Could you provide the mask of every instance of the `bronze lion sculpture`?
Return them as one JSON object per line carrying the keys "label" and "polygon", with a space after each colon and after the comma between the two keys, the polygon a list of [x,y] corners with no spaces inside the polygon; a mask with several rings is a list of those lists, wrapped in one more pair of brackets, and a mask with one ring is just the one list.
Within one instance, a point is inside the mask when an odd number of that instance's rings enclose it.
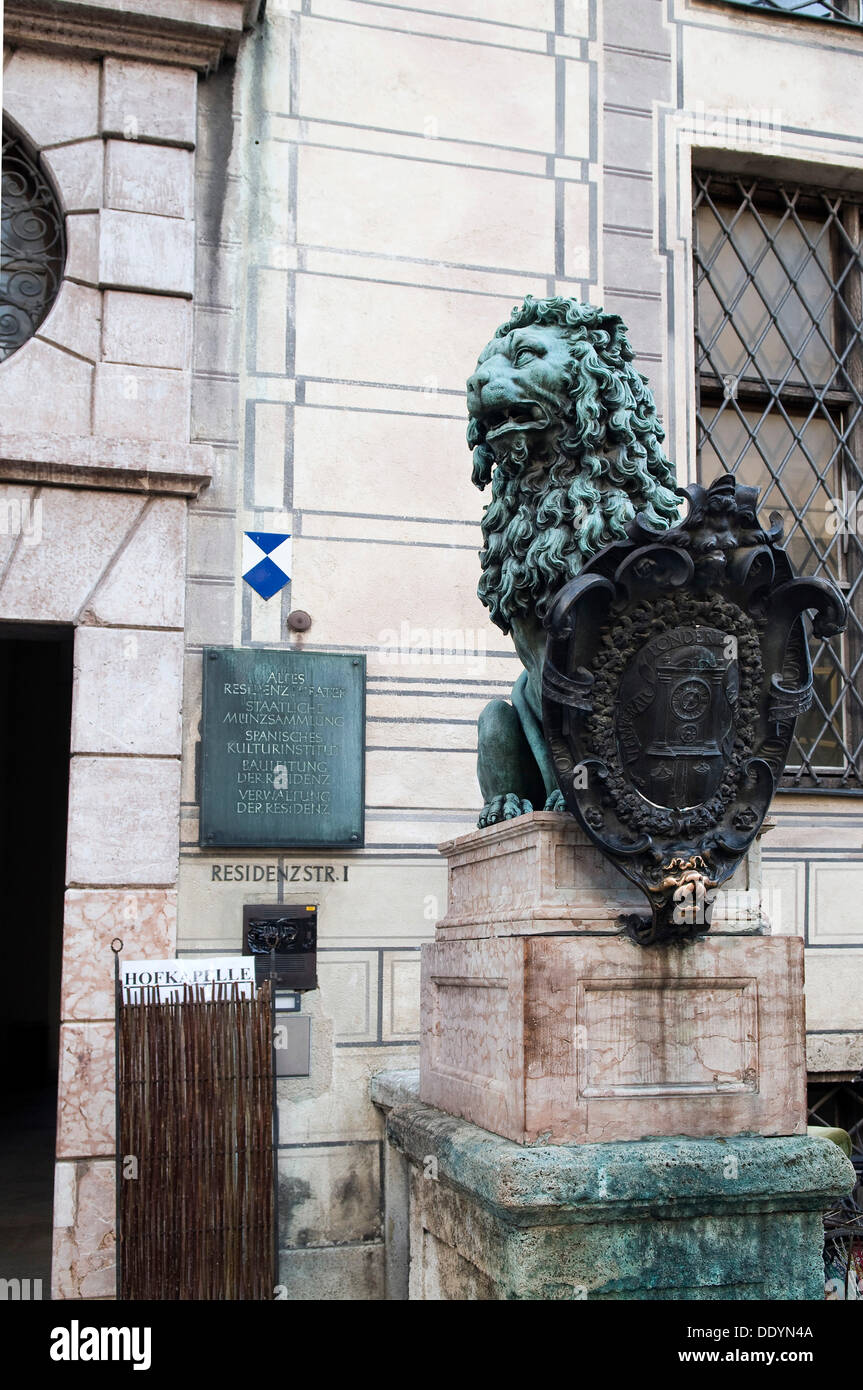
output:
{"label": "bronze lion sculpture", "polygon": [[529,295],[483,350],[467,385],[468,443],[473,453],[473,483],[482,490],[491,484],[491,503],[483,510],[480,597],[498,628],[511,636],[524,669],[511,691],[512,704],[498,698],[487,705],[479,718],[478,777],[484,802],[478,825],[485,826],[538,809],[565,809],[542,728],[541,679],[546,640],[543,623],[556,592],[578,573],[585,559],[612,541],[626,537],[626,525],[638,513],[659,530],[677,523],[680,503],[672,466],[660,447],[664,436],[647,380],[630,365],[634,356],[622,319],[599,308],[564,298],[536,299]]}

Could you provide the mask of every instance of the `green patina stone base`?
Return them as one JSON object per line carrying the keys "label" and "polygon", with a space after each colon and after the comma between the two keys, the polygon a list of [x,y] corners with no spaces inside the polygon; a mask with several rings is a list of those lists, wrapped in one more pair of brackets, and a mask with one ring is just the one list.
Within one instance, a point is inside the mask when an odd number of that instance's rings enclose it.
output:
{"label": "green patina stone base", "polygon": [[416,1073],[382,1073],[372,1080],[372,1098],[387,1114],[387,1161],[388,1297],[397,1299],[516,1300],[788,1300],[824,1298],[822,1214],[854,1185],[853,1169],[838,1145],[818,1137],[745,1137],[706,1140],[674,1139],[573,1146],[521,1146],[416,1101]]}

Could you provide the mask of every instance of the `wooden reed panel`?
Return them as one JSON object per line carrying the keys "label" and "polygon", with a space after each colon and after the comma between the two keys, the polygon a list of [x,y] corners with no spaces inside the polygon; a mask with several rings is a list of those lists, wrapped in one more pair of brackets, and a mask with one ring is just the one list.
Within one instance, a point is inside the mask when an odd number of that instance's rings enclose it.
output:
{"label": "wooden reed panel", "polygon": [[142,1003],[119,1005],[118,1050],[119,1163],[129,1169],[129,1158],[137,1161],[137,1177],[122,1177],[118,1184],[120,1298],[136,1300],[271,1300],[275,1281],[274,1254],[272,1021],[269,983],[263,984],[254,1000],[238,1000],[236,986],[220,987],[221,998],[205,1003],[200,989],[187,989],[184,1003],[159,1003],[155,991],[142,991]]}

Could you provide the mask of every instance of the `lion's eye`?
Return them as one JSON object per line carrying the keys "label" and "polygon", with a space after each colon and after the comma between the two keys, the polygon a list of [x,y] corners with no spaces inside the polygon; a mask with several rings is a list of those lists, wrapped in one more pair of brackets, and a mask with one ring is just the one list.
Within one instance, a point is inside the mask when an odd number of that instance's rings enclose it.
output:
{"label": "lion's eye", "polygon": [[537,355],[536,351],[532,348],[528,347],[520,347],[514,356],[513,361],[516,368],[525,364]]}

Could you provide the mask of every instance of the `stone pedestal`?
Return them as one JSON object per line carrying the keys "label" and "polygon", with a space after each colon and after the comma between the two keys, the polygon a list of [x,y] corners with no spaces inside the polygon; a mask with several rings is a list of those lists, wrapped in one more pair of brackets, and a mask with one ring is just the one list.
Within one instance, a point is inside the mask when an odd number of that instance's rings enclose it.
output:
{"label": "stone pedestal", "polygon": [[622,932],[619,915],[644,911],[640,896],[594,849],[571,816],[540,812],[463,836],[441,847],[449,862],[449,907],[423,957],[421,1072],[382,1074],[372,1081],[372,1098],[388,1114],[385,1168],[388,1297],[418,1299],[823,1299],[822,1212],[853,1185],[853,1168],[835,1144],[806,1136],[802,939],[771,935],[761,904],[759,849],[754,848],[716,905],[710,933],[683,945],[639,947]]}
{"label": "stone pedestal", "polygon": [[853,1182],[853,1168],[836,1144],[807,1136],[657,1141],[524,1147],[417,1101],[417,1073],[380,1073],[372,1082],[372,1098],[387,1115],[386,1169],[388,1298],[419,1300],[771,1300],[824,1299],[822,1214]]}
{"label": "stone pedestal", "polygon": [[683,949],[646,951],[627,940],[568,937],[442,943],[423,950],[422,1100],[520,1143],[591,1143],[674,1135],[695,1137],[804,1134],[806,1128],[801,939],[793,938],[707,940]]}
{"label": "stone pedestal", "polygon": [[539,812],[464,836],[441,847],[449,862],[450,903],[432,945],[423,948],[421,1100],[520,1143],[595,1143],[684,1134],[693,1138],[805,1134],[805,1042],[803,1012],[803,942],[797,937],[771,937],[760,901],[760,854],[756,848],[717,903],[710,934],[683,945],[642,948],[621,933],[618,916],[644,908],[640,895],[594,849],[571,816]]}
{"label": "stone pedestal", "polygon": [[[645,897],[601,855],[571,815],[555,812],[533,812],[443,843],[438,847],[448,863],[448,903],[446,915],[436,924],[436,941],[564,933],[619,934],[618,916],[633,913],[648,914]],[[761,897],[761,857],[759,836],[739,868],[717,896],[712,921],[711,936],[724,933],[761,935],[770,932]],[[772,828],[766,822],[762,834]]]}

